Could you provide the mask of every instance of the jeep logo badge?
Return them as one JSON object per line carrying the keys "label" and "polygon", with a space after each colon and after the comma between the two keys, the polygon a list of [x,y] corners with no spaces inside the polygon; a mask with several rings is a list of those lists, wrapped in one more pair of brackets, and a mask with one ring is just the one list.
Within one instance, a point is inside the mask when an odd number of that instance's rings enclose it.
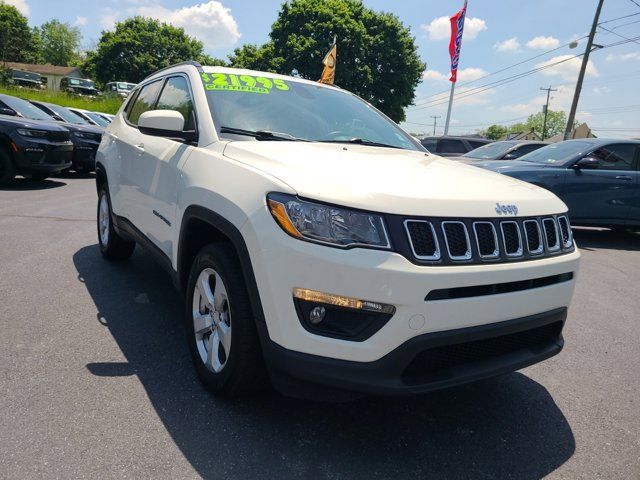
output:
{"label": "jeep logo badge", "polygon": [[500,203],[496,203],[496,207],[495,210],[498,215],[514,215],[514,216],[518,214],[518,209],[516,205],[501,205]]}

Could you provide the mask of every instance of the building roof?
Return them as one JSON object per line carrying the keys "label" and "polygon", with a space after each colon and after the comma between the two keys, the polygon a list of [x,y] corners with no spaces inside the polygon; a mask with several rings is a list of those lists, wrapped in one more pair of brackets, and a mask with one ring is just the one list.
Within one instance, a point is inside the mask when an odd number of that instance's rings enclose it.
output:
{"label": "building roof", "polygon": [[528,138],[526,137],[532,137],[536,140],[542,140],[539,135],[537,135],[532,129],[531,131],[515,132],[509,133],[499,140],[523,140]]}
{"label": "building roof", "polygon": [[43,75],[53,75],[66,76],[75,73],[79,74],[79,67],[71,67],[59,66],[48,64],[29,64],[13,62],[5,62],[5,66],[12,69],[29,71]]}

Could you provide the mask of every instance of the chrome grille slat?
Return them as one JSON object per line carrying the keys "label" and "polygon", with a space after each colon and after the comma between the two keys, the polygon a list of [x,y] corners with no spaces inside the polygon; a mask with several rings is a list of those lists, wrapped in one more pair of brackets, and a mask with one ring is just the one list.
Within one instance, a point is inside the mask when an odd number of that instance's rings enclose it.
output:
{"label": "chrome grille slat", "polygon": [[558,232],[558,228],[556,222],[554,218],[544,218],[542,221],[546,244],[548,250],[552,252],[560,250],[560,242]]}
{"label": "chrome grille slat", "polygon": [[[500,225],[503,241],[503,245],[506,257],[518,257],[523,255],[523,249],[522,238],[518,224],[516,221],[502,221]],[[512,244],[515,239],[516,243],[515,248]],[[515,232],[515,238],[514,237]]]}
{"label": "chrome grille slat", "polygon": [[[407,233],[411,250],[415,257],[421,260],[435,261],[440,260],[441,256],[439,245],[434,226],[431,222],[420,220],[404,220],[404,226]],[[427,244],[433,240],[433,248]],[[421,233],[417,227],[423,228]],[[432,253],[429,255],[429,249]]]}
{"label": "chrome grille slat", "polygon": [[[537,220],[525,220],[523,223],[523,228],[525,236],[526,243],[529,254],[534,255],[538,255],[544,252],[544,245],[542,241],[542,234],[540,225]],[[533,227],[534,230],[530,230],[529,226]]]}
{"label": "chrome grille slat", "polygon": [[[499,255],[499,245],[497,233],[495,227],[492,222],[484,221],[478,221],[473,223],[473,227],[479,256],[485,259],[497,258]],[[491,228],[491,236],[493,243],[492,248],[486,238],[486,232],[481,231],[487,227]],[[482,253],[488,251],[485,248],[486,246],[491,253]]]}
{"label": "chrome grille slat", "polygon": [[[442,221],[441,225],[449,258],[457,261],[464,260],[468,260],[472,258],[472,253],[470,240],[466,225],[460,221]],[[461,249],[463,239],[465,250],[463,254]]]}

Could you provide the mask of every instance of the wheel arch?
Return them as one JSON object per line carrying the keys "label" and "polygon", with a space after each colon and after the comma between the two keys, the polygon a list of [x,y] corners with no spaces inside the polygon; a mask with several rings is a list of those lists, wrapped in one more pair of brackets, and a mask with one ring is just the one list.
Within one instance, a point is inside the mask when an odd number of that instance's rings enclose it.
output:
{"label": "wheel arch", "polygon": [[106,170],[104,166],[101,163],[97,162],[95,167],[96,179],[96,186],[98,194],[103,186],[108,186],[108,180]]}
{"label": "wheel arch", "polygon": [[12,142],[10,138],[10,137],[3,133],[0,133],[0,148],[5,149],[8,154],[13,161],[14,156],[14,152],[12,146]]}
{"label": "wheel arch", "polygon": [[185,294],[190,268],[197,254],[203,246],[215,242],[227,242],[233,247],[241,267],[255,320],[260,324],[264,325],[264,315],[255,277],[248,249],[240,230],[229,221],[217,213],[202,206],[192,205],[185,210],[182,220],[178,243],[177,266],[177,272],[178,287],[181,293]]}

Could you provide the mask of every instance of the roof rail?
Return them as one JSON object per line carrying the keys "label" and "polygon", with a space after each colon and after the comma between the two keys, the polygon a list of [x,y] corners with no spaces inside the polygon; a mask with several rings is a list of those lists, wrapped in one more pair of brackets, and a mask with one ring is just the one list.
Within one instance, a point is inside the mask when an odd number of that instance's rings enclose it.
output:
{"label": "roof rail", "polygon": [[189,61],[185,61],[168,66],[154,72],[147,76],[143,81],[147,79],[156,74],[175,67],[183,66],[187,66],[187,65],[196,67],[201,74],[203,72],[202,65],[198,62],[194,60],[187,60]]}

